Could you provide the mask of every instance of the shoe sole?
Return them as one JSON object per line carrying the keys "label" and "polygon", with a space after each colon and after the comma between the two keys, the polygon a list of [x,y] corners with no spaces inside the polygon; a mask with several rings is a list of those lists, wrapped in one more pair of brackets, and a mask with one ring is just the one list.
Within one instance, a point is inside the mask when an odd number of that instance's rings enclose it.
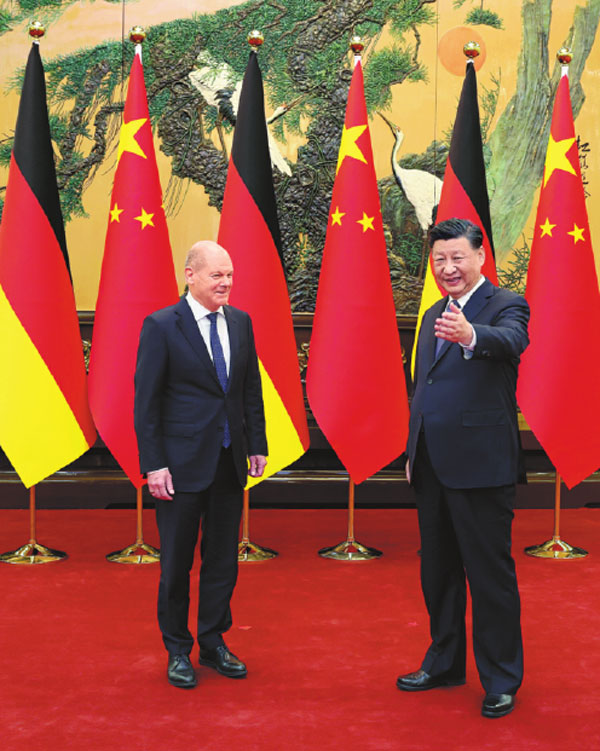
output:
{"label": "shoe sole", "polygon": [[437,688],[454,687],[465,685],[466,679],[462,680],[449,680],[441,682],[437,682],[432,685],[422,686],[408,686],[399,682],[396,684],[398,689],[403,691],[414,692],[430,690]]}
{"label": "shoe sole", "polygon": [[168,678],[168,682],[175,687],[186,689],[196,688],[197,684],[197,680],[193,683],[181,682],[176,681]]}
{"label": "shoe sole", "polygon": [[482,716],[492,719],[499,718],[503,717],[511,713],[514,709],[514,705],[508,709],[501,712],[497,712],[487,711],[482,709]]}
{"label": "shoe sole", "polygon": [[209,667],[213,669],[221,675],[228,678],[239,679],[247,677],[247,670],[243,672],[233,673],[226,672],[221,669],[214,663],[200,658],[198,664]]}

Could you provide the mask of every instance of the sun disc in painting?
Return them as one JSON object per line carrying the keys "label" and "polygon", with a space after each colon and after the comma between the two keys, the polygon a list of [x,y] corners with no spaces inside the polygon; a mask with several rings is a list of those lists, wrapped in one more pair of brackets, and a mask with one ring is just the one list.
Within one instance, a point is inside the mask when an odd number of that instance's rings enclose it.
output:
{"label": "sun disc in painting", "polygon": [[464,76],[467,59],[463,51],[464,45],[470,41],[477,42],[480,46],[480,55],[474,59],[474,64],[477,71],[483,66],[486,58],[486,46],[482,36],[471,27],[459,26],[451,29],[442,36],[438,45],[438,56],[443,66],[451,73],[458,76]]}

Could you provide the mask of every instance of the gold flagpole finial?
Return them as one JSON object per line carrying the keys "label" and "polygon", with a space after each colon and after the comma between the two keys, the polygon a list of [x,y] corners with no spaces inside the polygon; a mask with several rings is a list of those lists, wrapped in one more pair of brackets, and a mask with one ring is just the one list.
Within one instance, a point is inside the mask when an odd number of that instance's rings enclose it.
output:
{"label": "gold flagpole finial", "polygon": [[146,38],[146,33],[144,28],[140,26],[135,26],[130,29],[129,34],[129,38],[131,42],[137,45],[143,43]]}
{"label": "gold flagpole finial", "polygon": [[473,60],[478,57],[481,53],[481,49],[479,43],[475,41],[468,41],[463,47],[463,53],[469,60]]}
{"label": "gold flagpole finial", "polygon": [[351,49],[355,56],[360,56],[364,49],[364,44],[361,37],[357,35],[351,37],[349,44],[349,48]]}
{"label": "gold flagpole finial", "polygon": [[264,42],[264,36],[260,30],[254,29],[247,35],[247,39],[248,43],[251,47],[253,52],[257,53],[260,48]]}
{"label": "gold flagpole finial", "polygon": [[566,47],[561,47],[558,51],[556,56],[558,61],[564,66],[568,66],[571,63],[573,56],[571,49]]}
{"label": "gold flagpole finial", "polygon": [[33,21],[29,26],[28,32],[31,37],[37,42],[40,38],[44,36],[46,31],[45,27],[42,23],[38,21]]}

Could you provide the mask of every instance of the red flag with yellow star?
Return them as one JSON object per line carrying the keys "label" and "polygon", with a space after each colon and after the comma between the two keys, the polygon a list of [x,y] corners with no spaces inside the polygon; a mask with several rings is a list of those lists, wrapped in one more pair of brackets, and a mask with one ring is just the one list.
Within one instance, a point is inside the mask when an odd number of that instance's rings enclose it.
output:
{"label": "red flag with yellow star", "polygon": [[526,297],[532,310],[529,328],[530,344],[522,357],[517,390],[518,402],[525,419],[567,486],[571,488],[600,467],[600,389],[597,382],[600,369],[600,297],[581,177],[567,75],[563,73],[556,96],[527,278]]}
{"label": "red flag with yellow star", "polygon": [[398,457],[404,451],[408,430],[408,406],[402,356],[393,298],[365,103],[362,67],[359,61],[355,67],[349,93],[332,197],[314,318],[306,383],[310,406],[318,424],[355,483],[360,483]]}
{"label": "red flag with yellow star", "polygon": [[178,292],[156,161],[141,59],[141,47],[137,47],[132,65],[118,149],[117,164],[111,200],[99,291],[96,308],[89,374],[89,395],[92,412],[100,436],[136,488],[144,484],[139,469],[138,452],[133,420],[134,388],[134,374],[140,330],[145,317],[156,310],[178,301]]}

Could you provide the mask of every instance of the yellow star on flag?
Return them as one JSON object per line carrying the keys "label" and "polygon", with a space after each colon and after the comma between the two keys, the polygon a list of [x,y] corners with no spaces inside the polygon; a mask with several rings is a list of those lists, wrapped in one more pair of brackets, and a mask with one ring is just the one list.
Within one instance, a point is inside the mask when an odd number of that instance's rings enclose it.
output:
{"label": "yellow star on flag", "polygon": [[141,215],[134,219],[140,221],[142,231],[147,225],[154,227],[153,221],[152,221],[154,214],[147,213],[143,207],[141,209]]}
{"label": "yellow star on flag", "polygon": [[124,152],[130,152],[146,159],[146,156],[135,138],[135,136],[147,120],[147,118],[132,120],[122,125],[120,131],[120,136],[118,148],[117,163],[119,163],[121,156]]}
{"label": "yellow star on flag", "polygon": [[363,228],[363,233],[370,229],[374,231],[373,221],[375,217],[369,217],[363,210],[363,215],[362,219],[358,220],[357,219],[357,223],[361,224]]}
{"label": "yellow star on flag", "polygon": [[366,159],[356,143],[358,139],[367,128],[367,124],[347,128],[344,126],[342,134],[336,171],[336,175],[339,170],[343,161],[346,157],[350,157],[367,164]]}
{"label": "yellow star on flag", "polygon": [[555,170],[559,169],[576,176],[576,171],[566,155],[576,139],[574,138],[567,138],[556,142],[550,133],[545,165],[544,187]]}
{"label": "yellow star on flag", "polygon": [[338,224],[336,225],[342,226],[342,220],[341,222],[342,217],[346,215],[345,212],[340,212],[339,207],[340,206],[336,206],[336,209],[334,213],[332,213],[331,217],[332,221],[331,224],[332,226]]}
{"label": "yellow star on flag", "polygon": [[568,232],[567,234],[572,236],[575,244],[579,241],[584,241],[583,232],[584,234],[584,228],[580,228],[574,223],[573,230]]}
{"label": "yellow star on flag", "polygon": [[120,215],[124,210],[118,208],[118,203],[117,205],[116,201],[114,206],[110,211],[110,222],[120,222]]}
{"label": "yellow star on flag", "polygon": [[548,236],[552,237],[552,231],[556,225],[557,224],[552,224],[549,222],[549,218],[547,218],[544,224],[540,225],[540,228],[542,231],[541,237]]}

